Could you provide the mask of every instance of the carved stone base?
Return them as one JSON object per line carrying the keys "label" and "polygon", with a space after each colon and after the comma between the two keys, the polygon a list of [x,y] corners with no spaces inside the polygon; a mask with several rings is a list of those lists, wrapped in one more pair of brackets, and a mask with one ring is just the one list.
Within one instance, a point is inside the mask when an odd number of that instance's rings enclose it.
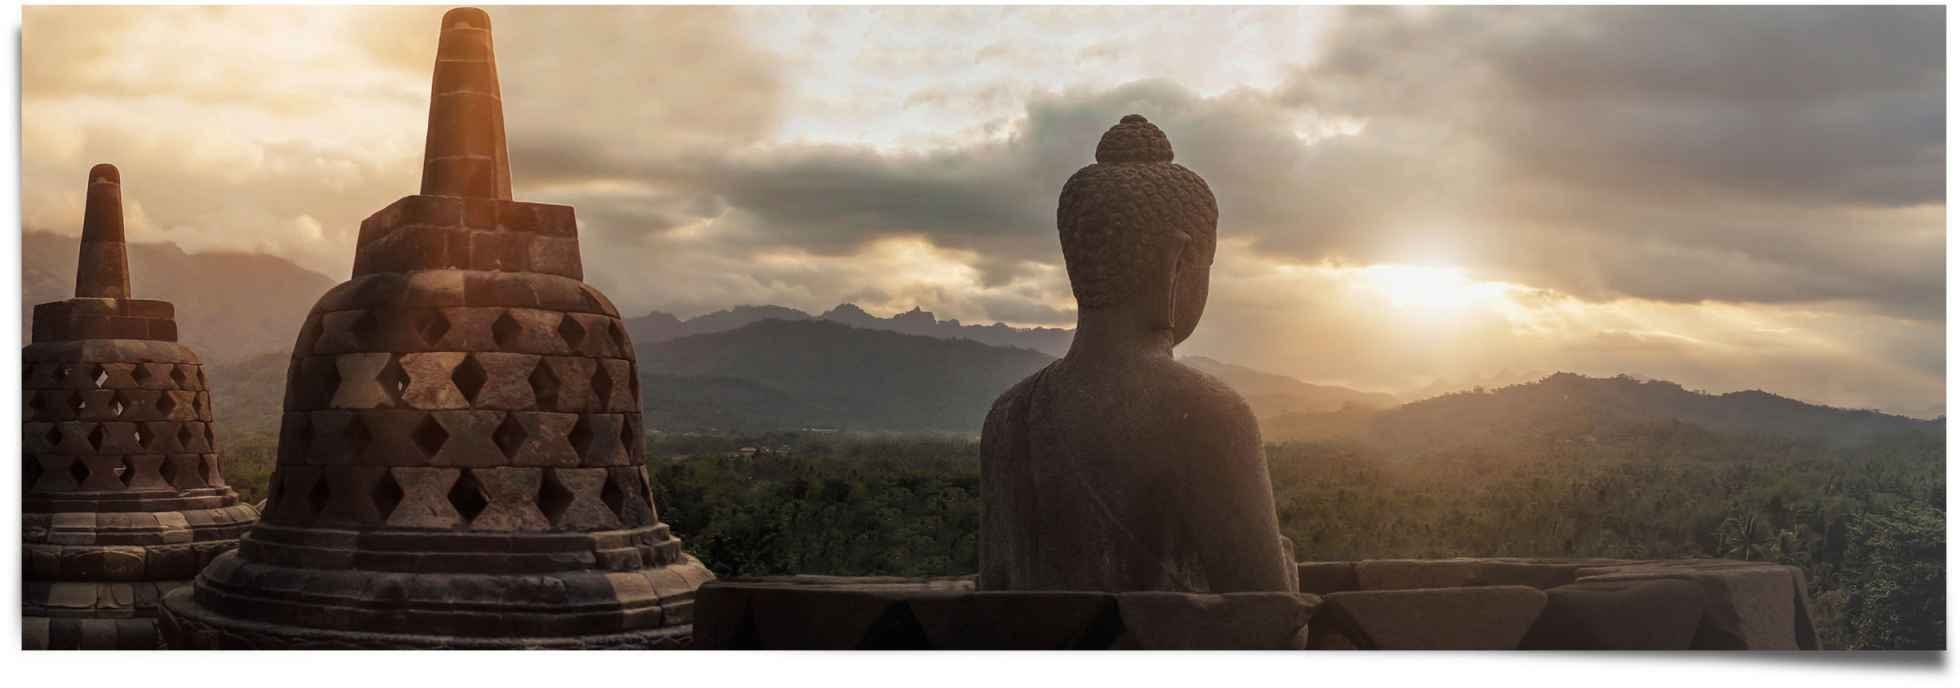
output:
{"label": "carved stone base", "polygon": [[217,650],[257,650],[396,649],[419,650],[454,649],[508,650],[513,649],[613,649],[646,650],[686,649],[691,643],[692,625],[684,625],[612,634],[559,637],[528,637],[494,638],[401,633],[353,632],[269,624],[226,618],[199,607],[188,588],[166,596],[158,623],[168,649]]}
{"label": "carved stone base", "polygon": [[164,645],[174,649],[289,649],[312,648],[425,649],[613,648],[632,649],[681,649],[688,645],[692,630],[695,590],[713,574],[689,555],[669,564],[614,571],[585,569],[512,573],[418,572],[295,567],[247,561],[234,552],[215,560],[192,586],[164,598],[160,619]]}

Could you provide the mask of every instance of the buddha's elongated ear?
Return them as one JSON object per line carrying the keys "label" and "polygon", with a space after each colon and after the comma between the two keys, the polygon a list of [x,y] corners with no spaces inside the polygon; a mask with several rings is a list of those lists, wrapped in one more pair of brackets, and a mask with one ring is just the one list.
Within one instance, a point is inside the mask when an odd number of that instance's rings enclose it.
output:
{"label": "buddha's elongated ear", "polygon": [[1152,274],[1162,276],[1160,297],[1151,299],[1156,309],[1151,312],[1153,326],[1175,331],[1179,280],[1185,264],[1185,253],[1192,248],[1192,238],[1185,231],[1175,231],[1168,234],[1155,257],[1159,262],[1155,265]]}

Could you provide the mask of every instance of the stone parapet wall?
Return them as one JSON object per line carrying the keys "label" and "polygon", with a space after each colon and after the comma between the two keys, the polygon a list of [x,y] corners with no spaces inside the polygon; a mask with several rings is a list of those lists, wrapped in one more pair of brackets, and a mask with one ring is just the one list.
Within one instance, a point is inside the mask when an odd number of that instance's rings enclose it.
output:
{"label": "stone parapet wall", "polygon": [[1053,650],[1300,649],[1307,643],[1307,623],[1320,599],[1312,594],[1250,593],[1222,594],[976,591],[972,577],[927,579],[790,576],[710,582],[698,590],[693,649],[833,650],[972,649]]}
{"label": "stone parapet wall", "polygon": [[1652,560],[1465,558],[1434,560],[1370,560],[1355,562],[1307,562],[1300,565],[1302,591],[1323,595],[1325,604],[1314,620],[1313,649],[1430,649],[1813,650],[1819,647],[1800,569],[1776,564],[1723,560]]}
{"label": "stone parapet wall", "polygon": [[1159,592],[975,591],[972,577],[926,579],[801,576],[734,579],[706,584],[696,595],[695,649],[835,650],[904,649],[1323,649],[1471,650],[1476,649],[1707,650],[1812,650],[1818,647],[1800,570],[1775,564],[1719,560],[1491,559],[1301,562],[1301,593],[1192,594]]}

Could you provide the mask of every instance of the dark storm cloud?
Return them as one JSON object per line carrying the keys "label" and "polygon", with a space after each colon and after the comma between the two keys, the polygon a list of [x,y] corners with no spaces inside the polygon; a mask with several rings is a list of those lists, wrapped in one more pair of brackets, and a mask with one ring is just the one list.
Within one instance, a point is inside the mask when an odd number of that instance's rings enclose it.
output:
{"label": "dark storm cloud", "polygon": [[[1516,9],[1351,10],[1330,28],[1322,54],[1274,92],[1242,90],[1205,98],[1170,82],[1145,81],[1104,90],[1035,94],[1008,138],[925,152],[893,152],[841,146],[775,145],[685,161],[618,161],[616,148],[542,167],[570,171],[639,164],[647,177],[681,189],[696,214],[676,210],[647,231],[693,218],[716,218],[732,246],[791,246],[824,255],[846,255],[880,236],[925,235],[938,245],[981,252],[992,280],[1028,260],[1054,263],[1054,196],[1067,176],[1089,161],[1097,136],[1122,114],[1142,112],[1170,133],[1181,162],[1205,175],[1220,198],[1222,230],[1270,256],[1311,262],[1452,261],[1469,266],[1477,276],[1552,288],[1591,299],[1630,297],[1683,302],[1854,302],[1885,313],[1937,320],[1944,312],[1943,21],[1938,8],[1584,8]],[[1326,137],[1343,120],[1360,127]]]}

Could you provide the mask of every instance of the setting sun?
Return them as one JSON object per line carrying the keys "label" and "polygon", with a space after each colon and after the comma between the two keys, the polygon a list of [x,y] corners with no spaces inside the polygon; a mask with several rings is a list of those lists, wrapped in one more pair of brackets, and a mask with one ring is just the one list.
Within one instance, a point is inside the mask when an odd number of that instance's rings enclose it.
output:
{"label": "setting sun", "polygon": [[1505,284],[1473,280],[1461,267],[1385,264],[1360,269],[1365,286],[1386,298],[1392,307],[1400,311],[1416,311],[1438,313],[1455,313],[1501,297],[1507,289]]}

